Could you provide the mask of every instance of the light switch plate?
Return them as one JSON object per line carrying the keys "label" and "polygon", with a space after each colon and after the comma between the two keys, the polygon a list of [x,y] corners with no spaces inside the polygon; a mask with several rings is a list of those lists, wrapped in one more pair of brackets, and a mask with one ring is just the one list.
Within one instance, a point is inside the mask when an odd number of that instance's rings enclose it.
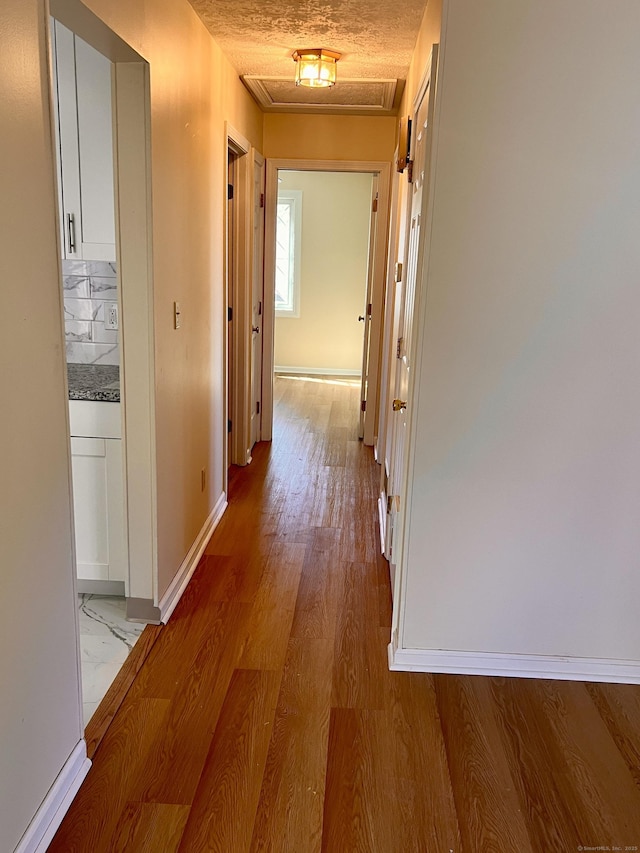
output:
{"label": "light switch plate", "polygon": [[176,330],[180,328],[181,324],[181,313],[180,306],[179,302],[174,302],[174,327]]}

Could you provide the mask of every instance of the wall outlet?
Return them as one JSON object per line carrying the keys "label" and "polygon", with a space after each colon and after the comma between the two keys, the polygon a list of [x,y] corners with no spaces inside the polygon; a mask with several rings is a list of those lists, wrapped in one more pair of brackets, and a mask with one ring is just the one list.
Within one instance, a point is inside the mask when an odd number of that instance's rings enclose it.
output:
{"label": "wall outlet", "polygon": [[105,303],[104,313],[105,311],[105,330],[118,330],[119,326],[118,317],[118,307],[117,303]]}
{"label": "wall outlet", "polygon": [[201,471],[201,491],[204,492],[206,487],[206,468],[202,468]]}

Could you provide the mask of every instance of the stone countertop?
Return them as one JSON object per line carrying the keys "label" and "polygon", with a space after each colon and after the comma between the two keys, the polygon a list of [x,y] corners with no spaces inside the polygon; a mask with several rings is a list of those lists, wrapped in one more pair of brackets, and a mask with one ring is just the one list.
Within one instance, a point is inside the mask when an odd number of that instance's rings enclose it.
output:
{"label": "stone countertop", "polygon": [[68,363],[67,367],[69,394],[69,400],[82,400],[112,402],[120,402],[119,366],[110,365]]}

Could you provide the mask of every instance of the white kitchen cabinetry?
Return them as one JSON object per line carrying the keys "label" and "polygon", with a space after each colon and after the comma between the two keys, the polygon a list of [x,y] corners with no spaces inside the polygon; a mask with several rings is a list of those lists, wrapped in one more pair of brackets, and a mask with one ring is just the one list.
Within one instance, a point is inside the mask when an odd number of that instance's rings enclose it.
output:
{"label": "white kitchen cabinetry", "polygon": [[66,259],[115,261],[115,225],[111,62],[105,57],[57,21],[52,19],[53,64],[55,100],[56,139],[58,146],[58,161],[62,255]]}
{"label": "white kitchen cabinetry", "polygon": [[[77,572],[79,579],[97,581],[127,581],[128,571],[127,541],[124,508],[122,449],[121,438],[113,436],[113,420],[120,417],[120,404],[73,400],[70,406],[72,476],[73,482]],[[103,429],[101,420],[107,420]]]}

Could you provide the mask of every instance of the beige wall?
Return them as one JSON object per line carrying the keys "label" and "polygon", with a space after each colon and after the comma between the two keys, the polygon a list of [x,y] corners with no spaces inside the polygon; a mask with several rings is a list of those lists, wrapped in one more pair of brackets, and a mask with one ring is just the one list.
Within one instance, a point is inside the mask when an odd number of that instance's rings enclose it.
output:
{"label": "beige wall", "polygon": [[[225,119],[261,150],[262,146],[262,114],[188,3],[181,0],[139,0],[135,1],[91,0],[86,4],[150,64],[153,211],[158,497],[159,596],[166,590],[223,489],[224,393],[223,358],[225,343],[223,248],[226,156]],[[173,328],[173,301],[180,301],[182,326],[177,332]],[[207,468],[208,491],[200,492],[200,469]]]}
{"label": "beige wall", "polygon": [[564,0],[560,15],[555,0],[457,0],[445,4],[446,30],[441,58],[434,144],[435,182],[427,280],[420,319],[423,331],[418,384],[413,401],[416,439],[409,526],[404,647],[419,648],[640,660],[639,542],[640,476],[638,375],[640,371],[638,262],[640,101],[638,97],[640,8],[636,0],[619,0],[603,26],[606,4],[597,0]]}
{"label": "beige wall", "polygon": [[442,12],[443,0],[428,0],[413,54],[399,111],[400,116],[413,115],[413,103],[424,74],[425,68],[430,56],[433,44],[440,44],[442,21]]}
{"label": "beige wall", "polygon": [[0,79],[0,157],[5,165],[0,178],[3,312],[0,339],[2,371],[0,434],[3,456],[0,492],[0,560],[2,583],[0,619],[0,849],[12,851],[57,775],[82,735],[80,712],[75,613],[71,564],[71,505],[64,372],[65,366],[55,220],[54,172],[46,94],[43,5],[35,0],[3,2],[0,41],[2,72]]}
{"label": "beige wall", "polygon": [[275,333],[275,366],[358,371],[362,370],[363,324],[356,319],[365,311],[372,174],[281,171],[279,189],[297,189],[302,191],[301,280],[300,317],[277,317]]}
{"label": "beige wall", "polygon": [[392,117],[338,116],[308,116],[277,114],[265,114],[264,119],[264,156],[270,158],[283,158],[370,161],[390,161],[393,157],[397,119]]}
{"label": "beige wall", "polygon": [[[3,170],[1,247],[3,261],[2,398],[5,402],[0,427],[5,456],[0,491],[3,531],[0,540],[3,592],[0,619],[0,681],[4,685],[0,707],[0,849],[10,851],[14,848],[82,734],[80,711],[72,571],[71,509],[64,372],[64,352],[58,270],[53,151],[50,134],[44,4],[36,0],[5,0],[2,7],[0,101],[2,128],[0,155],[12,168]],[[155,316],[160,594],[165,590],[223,489],[223,358],[226,324],[223,312],[223,216],[225,205],[225,119],[262,148],[262,115],[185,0],[91,0],[87,5],[150,63]],[[172,301],[181,301],[183,325],[178,333],[172,329]],[[208,467],[208,492],[200,492],[200,468]]]}

